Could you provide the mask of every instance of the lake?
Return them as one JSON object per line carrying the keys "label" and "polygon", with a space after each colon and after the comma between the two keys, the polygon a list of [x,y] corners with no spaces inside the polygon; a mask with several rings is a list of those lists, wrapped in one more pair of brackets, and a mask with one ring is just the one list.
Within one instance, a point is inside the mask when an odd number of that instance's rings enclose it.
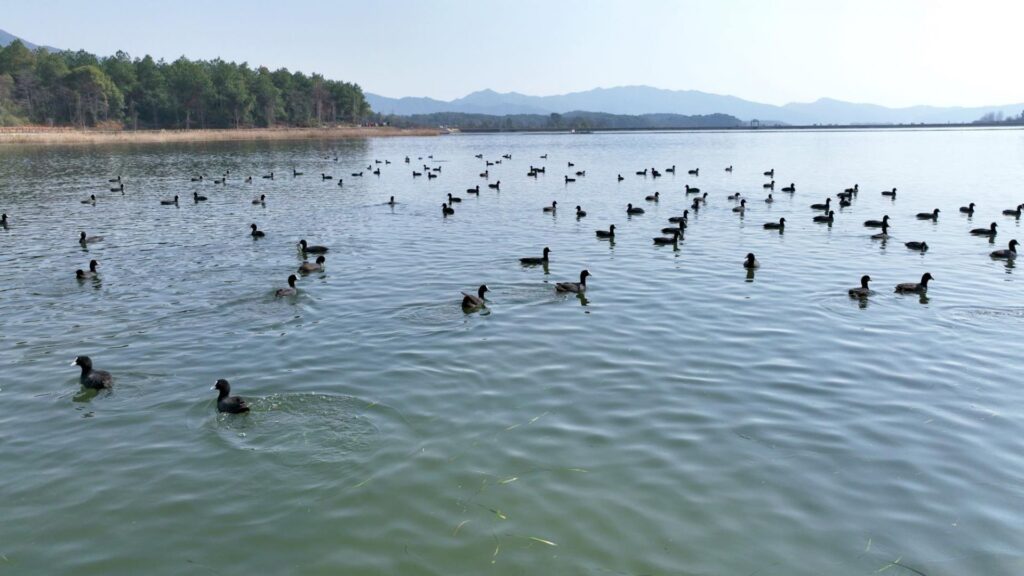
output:
{"label": "lake", "polygon": [[[1008,575],[1024,573],[1024,387],[1022,269],[988,255],[1024,235],[1019,220],[1000,213],[1024,201],[1024,132],[1020,130],[803,131],[472,135],[339,141],[0,149],[0,210],[9,214],[9,228],[0,230],[0,462],[0,574],[463,574]],[[329,245],[325,271],[300,278],[296,297],[274,298],[302,261],[296,242]],[[686,184],[709,194],[678,246],[654,246],[652,239],[691,203]],[[112,392],[85,392],[70,361],[85,354],[116,380]],[[253,406],[249,415],[219,415],[210,385],[224,377]],[[860,193],[829,225],[811,222],[816,204],[857,183]],[[489,304],[483,313],[463,313],[460,295],[487,283]],[[585,298],[555,293],[554,282],[576,281],[583,268],[592,272]],[[917,282],[925,271],[935,276],[926,296],[893,294],[896,283]],[[872,240],[862,221],[891,215],[890,241]],[[869,273],[876,294],[861,302],[846,293]],[[775,168],[774,204],[765,204],[764,171]],[[548,269],[518,263],[551,247]],[[993,221],[1000,225],[994,241],[968,233]],[[76,281],[91,259],[99,260],[99,279]],[[463,198],[446,219],[440,212],[448,192]],[[762,265],[751,275],[741,265],[751,251]],[[735,192],[749,200],[745,214],[733,213]],[[79,231],[106,238],[83,249]],[[908,250],[905,241],[927,241],[928,252]],[[785,216],[785,233],[761,228]],[[614,243],[594,237],[614,223]],[[663,172],[658,179],[634,174],[652,166]],[[644,215],[626,216],[626,203],[645,208]],[[914,218],[940,207],[937,222]],[[255,241],[248,232],[253,222],[267,235]],[[971,201],[978,205],[973,217],[957,210]],[[126,194],[107,190],[122,175]],[[437,178],[411,176],[438,166]],[[159,204],[178,194],[178,207]],[[531,164],[547,171],[529,178]]]}

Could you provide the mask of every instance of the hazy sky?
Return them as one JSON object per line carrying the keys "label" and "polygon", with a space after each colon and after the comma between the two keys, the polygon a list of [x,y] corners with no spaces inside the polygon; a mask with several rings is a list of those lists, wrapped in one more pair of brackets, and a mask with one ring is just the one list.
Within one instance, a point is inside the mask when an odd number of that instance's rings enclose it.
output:
{"label": "hazy sky", "polygon": [[108,55],[121,48],[134,56],[218,58],[322,73],[331,78],[355,81],[368,91],[388,96],[429,96],[448,100],[482,88],[539,95],[634,84],[722,93],[774,104],[828,97],[895,106],[916,104],[981,105],[1024,102],[1024,2],[1013,0],[721,0],[548,0],[378,0],[374,1],[252,0],[177,0],[173,2],[98,0],[0,0],[0,28],[35,42]]}

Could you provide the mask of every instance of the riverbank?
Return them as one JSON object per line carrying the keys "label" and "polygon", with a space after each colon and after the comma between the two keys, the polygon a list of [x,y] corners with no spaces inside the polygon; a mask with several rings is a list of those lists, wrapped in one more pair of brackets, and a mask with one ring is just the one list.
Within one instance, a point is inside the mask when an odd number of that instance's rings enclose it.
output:
{"label": "riverbank", "polygon": [[387,127],[353,127],[311,128],[198,129],[188,130],[155,130],[123,131],[38,127],[20,127],[0,128],[0,144],[63,145],[138,144],[161,143],[239,141],[337,139],[415,136],[434,136],[442,133],[436,128],[413,128],[403,129]]}

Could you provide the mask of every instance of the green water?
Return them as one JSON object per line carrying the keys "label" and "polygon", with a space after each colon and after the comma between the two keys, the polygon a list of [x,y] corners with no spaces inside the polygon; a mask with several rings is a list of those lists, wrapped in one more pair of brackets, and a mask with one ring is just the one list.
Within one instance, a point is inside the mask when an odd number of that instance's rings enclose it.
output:
{"label": "green water", "polygon": [[[0,574],[319,574],[1008,575],[1024,573],[1024,423],[1019,336],[1024,325],[1019,269],[987,255],[1021,233],[1019,221],[1000,212],[1024,201],[1024,132],[1016,130],[465,136],[357,141],[86,148],[0,148],[0,208],[11,220],[0,232]],[[689,206],[684,183],[710,193],[677,249],[651,245],[668,218]],[[299,279],[297,298],[273,296],[301,261],[295,242],[329,245],[326,272]],[[113,392],[83,393],[69,361],[85,353],[117,379]],[[829,226],[812,223],[810,205],[857,183],[862,193]],[[248,416],[218,416],[210,385],[223,377],[254,406]],[[488,312],[464,315],[459,295],[485,282],[491,288]],[[593,272],[585,299],[555,294],[553,282],[575,281],[583,267]],[[925,271],[935,276],[927,297],[893,295],[895,283],[917,281]],[[891,241],[871,240],[862,220],[892,216]],[[871,274],[877,294],[864,303],[846,297],[862,274]],[[775,167],[775,204],[765,204],[762,171]],[[100,279],[79,283],[73,273],[98,259]],[[994,243],[967,233],[994,221],[1001,227]],[[548,270],[517,264],[551,247]],[[463,198],[452,217],[442,218],[440,206],[449,192]],[[655,180],[634,172],[676,164],[678,172]],[[750,277],[740,265],[746,252],[755,252],[762,268]],[[197,174],[218,176],[230,169],[227,185],[188,181]],[[76,242],[80,229],[106,238],[85,250]],[[726,196],[739,191],[750,200],[741,217]],[[615,243],[595,239],[594,229],[618,226]],[[425,165],[443,167],[437,179],[411,177]],[[126,194],[106,192],[117,174],[124,175]],[[925,239],[932,249],[921,255],[902,244]],[[786,216],[785,234],[761,229]],[[938,223],[913,218],[938,206]],[[268,234],[257,242],[247,234],[253,222]],[[957,208],[973,200],[979,207],[970,219]],[[578,169],[587,174],[567,186],[562,178]],[[538,179],[526,176],[530,165],[548,168]],[[627,218],[628,201],[648,212]],[[158,203],[179,194],[179,207]],[[897,186],[895,202],[879,194]],[[96,192],[96,206],[78,202]],[[480,183],[480,198],[464,193]],[[196,205],[193,190],[210,198]]]}

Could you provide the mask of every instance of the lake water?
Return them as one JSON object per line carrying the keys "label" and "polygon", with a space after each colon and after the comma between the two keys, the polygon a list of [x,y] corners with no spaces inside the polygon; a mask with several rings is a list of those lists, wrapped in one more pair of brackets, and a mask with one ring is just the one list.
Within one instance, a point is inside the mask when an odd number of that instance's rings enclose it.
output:
{"label": "lake water", "polygon": [[[475,135],[337,142],[245,143],[93,148],[0,148],[0,208],[11,220],[0,232],[0,463],[0,574],[338,574],[1011,575],[1024,573],[1024,386],[1022,269],[987,256],[1024,232],[1003,210],[1024,201],[1024,130],[828,131],[559,135]],[[299,279],[297,298],[273,297],[302,260],[294,245],[300,239],[329,246],[326,272]],[[651,244],[669,218],[689,206],[684,183],[710,193],[677,249]],[[86,354],[117,379],[113,392],[83,393],[70,360]],[[813,223],[810,206],[857,183],[861,193],[830,227]],[[254,406],[249,416],[218,415],[210,385],[223,377]],[[464,315],[459,295],[485,282],[491,289],[488,312]],[[554,281],[575,281],[584,267],[592,272],[586,299],[555,294]],[[895,283],[917,281],[925,271],[934,275],[927,298],[893,294]],[[872,240],[862,220],[892,216],[891,241]],[[550,268],[523,268],[517,258],[538,255],[546,245],[552,249]],[[877,293],[864,303],[846,296],[869,273]],[[101,279],[79,283],[73,274],[98,259]],[[678,172],[656,179],[634,175],[637,170],[676,165]],[[741,266],[745,253],[754,251],[762,266],[751,278]],[[775,168],[775,204],[764,204],[767,169]],[[994,244],[967,231],[999,222]],[[439,207],[449,192],[464,198],[447,219]],[[424,164],[443,167],[436,180],[410,176]],[[230,169],[227,185],[189,181],[192,175],[218,176]],[[106,239],[83,250],[76,240],[81,229]],[[731,212],[736,191],[750,199],[745,216]],[[615,243],[595,239],[594,229],[617,226]],[[126,194],[106,192],[117,174],[124,175]],[[924,255],[904,248],[907,240],[928,241]],[[786,216],[784,235],[761,227]],[[512,154],[481,179],[484,163]],[[248,235],[251,222],[267,232],[258,242]],[[937,223],[913,218],[939,207]],[[978,203],[973,218],[957,212],[970,201]],[[567,186],[562,178],[578,169],[587,174]],[[538,178],[527,177],[529,165],[547,167]],[[648,210],[627,218],[627,202]],[[879,193],[896,186],[895,202]],[[158,203],[177,194],[179,207]],[[480,183],[480,198],[464,193]],[[210,198],[196,205],[193,190]]]}

